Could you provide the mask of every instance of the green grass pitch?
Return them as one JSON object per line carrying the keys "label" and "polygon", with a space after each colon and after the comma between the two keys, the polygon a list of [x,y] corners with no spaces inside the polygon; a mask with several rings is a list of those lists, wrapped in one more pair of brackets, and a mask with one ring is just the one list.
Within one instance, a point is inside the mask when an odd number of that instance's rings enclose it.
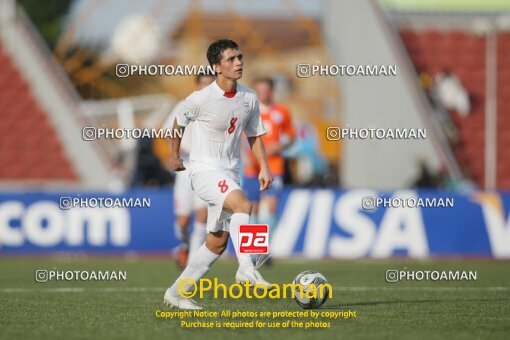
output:
{"label": "green grass pitch", "polygon": [[[367,260],[341,261],[277,260],[273,267],[264,267],[261,271],[268,280],[277,283],[289,283],[299,272],[310,269],[323,273],[334,288],[333,298],[317,311],[356,311],[356,317],[336,320],[317,319],[330,322],[330,329],[271,328],[251,329],[182,329],[178,319],[162,319],[155,316],[156,311],[172,311],[162,303],[164,290],[179,274],[171,259],[142,257],[76,258],[28,258],[2,257],[0,263],[0,339],[89,339],[115,338],[120,339],[293,339],[371,339],[375,338],[452,339],[510,339],[510,263],[506,261],[459,261]],[[213,299],[210,293],[203,299],[196,300],[208,310],[255,311],[302,311],[292,299],[281,300],[231,299]],[[388,283],[384,280],[387,269],[412,270],[477,270],[477,281],[420,281]],[[35,283],[36,269],[59,270],[126,270],[127,281],[55,281],[44,283]],[[217,277],[221,283],[232,284],[236,268],[234,259],[217,261],[207,278]],[[287,317],[276,321],[292,320]],[[266,322],[272,319],[257,318]],[[250,321],[254,319],[236,319]]]}

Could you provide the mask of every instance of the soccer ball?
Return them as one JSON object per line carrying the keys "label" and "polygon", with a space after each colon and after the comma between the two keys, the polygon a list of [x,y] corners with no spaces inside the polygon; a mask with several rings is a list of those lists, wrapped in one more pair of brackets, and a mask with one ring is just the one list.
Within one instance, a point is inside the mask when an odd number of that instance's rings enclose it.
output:
{"label": "soccer ball", "polygon": [[[327,284],[327,279],[321,274],[314,271],[304,271],[296,276],[292,283],[296,285],[301,285],[303,292],[301,295],[300,289],[296,286],[294,293],[294,299],[299,306],[305,309],[314,309],[318,308],[324,304],[328,298],[329,292],[329,288]],[[315,291],[315,294],[312,292]]]}

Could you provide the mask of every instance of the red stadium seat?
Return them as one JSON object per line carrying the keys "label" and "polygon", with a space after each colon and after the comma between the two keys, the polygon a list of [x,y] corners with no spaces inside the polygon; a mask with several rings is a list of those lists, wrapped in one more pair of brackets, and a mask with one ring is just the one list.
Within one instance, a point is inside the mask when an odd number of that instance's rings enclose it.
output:
{"label": "red stadium seat", "polygon": [[0,49],[0,108],[2,112],[0,116],[0,180],[32,180],[36,179],[77,180],[77,177],[69,161],[65,155],[60,141],[46,114],[38,104],[27,82],[11,61],[9,56]]}
{"label": "red stadium seat", "polygon": [[[472,111],[468,117],[461,117],[457,112],[451,112],[452,119],[459,129],[461,142],[456,148],[454,153],[461,167],[469,169],[478,185],[483,186],[485,134],[484,128],[485,124],[485,38],[477,36],[467,31],[458,30],[446,31],[431,30],[425,31],[415,31],[406,29],[401,32],[402,40],[408,47],[412,61],[419,67],[433,75],[437,74],[445,69],[449,69],[458,76],[464,86],[472,97]],[[498,101],[498,124],[508,125],[510,104],[509,95],[501,95]],[[499,81],[498,85],[503,91],[510,83],[510,70],[506,71],[507,63],[500,61],[498,72]],[[498,45],[501,46],[498,55],[507,55],[507,48],[510,52],[510,34],[506,33],[498,37]],[[507,143],[506,135],[497,140],[501,149],[503,143]],[[510,179],[510,171],[506,176]]]}

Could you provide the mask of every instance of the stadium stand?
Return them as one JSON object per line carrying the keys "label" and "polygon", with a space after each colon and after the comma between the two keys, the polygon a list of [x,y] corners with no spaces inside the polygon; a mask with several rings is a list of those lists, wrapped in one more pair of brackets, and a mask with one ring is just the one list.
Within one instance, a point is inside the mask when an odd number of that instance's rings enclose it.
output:
{"label": "stadium stand", "polygon": [[[402,29],[401,36],[403,41],[416,68],[433,76],[445,69],[449,69],[458,77],[469,93],[472,105],[471,113],[466,117],[462,117],[455,112],[451,112],[452,118],[460,132],[460,144],[455,148],[454,152],[458,162],[479,186],[484,187],[485,118],[486,38],[465,31],[455,30],[446,31],[432,30],[421,31],[409,29]],[[508,94],[510,90],[510,69],[503,61],[510,55],[510,33],[499,33],[497,41],[498,55],[498,66],[497,141],[498,158],[497,173],[497,187],[501,189],[510,189],[510,158],[505,156],[510,140],[510,121],[508,113],[510,109],[510,102]]]}
{"label": "stadium stand", "polygon": [[7,180],[11,179],[42,180],[50,179],[59,180],[76,180],[77,176],[72,165],[65,155],[57,135],[48,120],[45,111],[40,107],[31,91],[27,81],[16,68],[6,53],[0,49],[0,107],[2,107],[2,115],[0,115],[0,179]]}
{"label": "stadium stand", "polygon": [[82,125],[89,126],[90,122],[79,110],[80,99],[61,67],[56,61],[38,32],[21,8],[15,6],[15,2],[5,2],[6,10],[0,18],[0,117],[0,166],[0,183],[5,186],[21,187],[80,186],[102,188],[110,182],[110,164],[100,144],[83,143],[82,134]]}
{"label": "stadium stand", "polygon": [[497,106],[498,116],[497,120],[498,152],[497,157],[498,161],[497,172],[497,177],[498,187],[502,189],[510,189],[510,154],[507,149],[510,145],[510,68],[508,61],[510,58],[510,32],[505,32],[498,35],[497,45],[498,49],[497,63],[498,73],[498,101]]}

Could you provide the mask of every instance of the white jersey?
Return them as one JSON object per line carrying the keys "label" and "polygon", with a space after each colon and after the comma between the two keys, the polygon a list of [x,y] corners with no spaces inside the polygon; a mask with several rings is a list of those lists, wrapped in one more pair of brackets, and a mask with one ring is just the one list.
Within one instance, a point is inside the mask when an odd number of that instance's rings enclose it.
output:
{"label": "white jersey", "polygon": [[260,115],[258,100],[255,92],[237,83],[237,92],[232,96],[227,97],[225,92],[214,82],[200,91],[196,91],[187,97],[182,108],[177,113],[177,121],[180,126],[187,126],[193,121],[191,150],[190,157],[192,167],[199,169],[205,168],[226,170],[238,172],[240,164],[240,152],[242,133],[245,132],[247,137],[260,136],[266,134]]}
{"label": "white jersey", "polygon": [[[183,135],[180,146],[180,157],[186,160],[189,158],[189,154],[191,150],[191,134],[193,123],[190,123],[186,128]],[[166,120],[163,126],[164,129],[173,129],[174,122],[178,112],[182,110],[185,101],[181,99],[174,107],[174,108]]]}

